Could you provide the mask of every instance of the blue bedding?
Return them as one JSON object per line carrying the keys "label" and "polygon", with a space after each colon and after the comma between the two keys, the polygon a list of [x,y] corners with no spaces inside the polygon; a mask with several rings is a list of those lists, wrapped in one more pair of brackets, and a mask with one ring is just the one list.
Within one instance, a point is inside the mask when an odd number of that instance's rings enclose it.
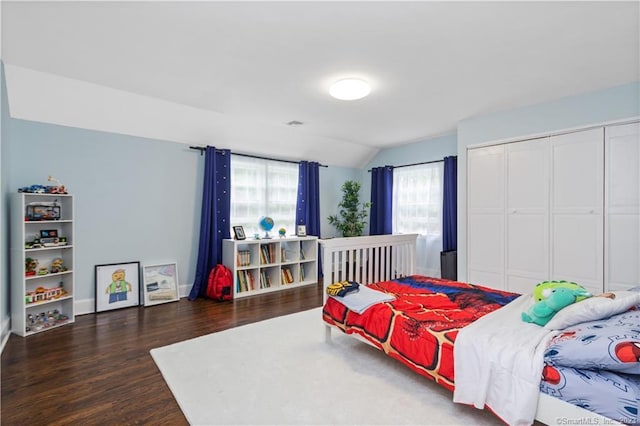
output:
{"label": "blue bedding", "polygon": [[638,412],[640,401],[640,375],[617,373],[605,370],[581,370],[573,368],[545,364],[540,388],[542,392],[558,398],[570,403],[626,424],[639,424]]}
{"label": "blue bedding", "polygon": [[583,323],[565,329],[550,342],[545,353],[545,365],[540,388],[543,392],[621,422],[631,424],[639,424],[640,396],[640,310],[634,309],[605,319]]}

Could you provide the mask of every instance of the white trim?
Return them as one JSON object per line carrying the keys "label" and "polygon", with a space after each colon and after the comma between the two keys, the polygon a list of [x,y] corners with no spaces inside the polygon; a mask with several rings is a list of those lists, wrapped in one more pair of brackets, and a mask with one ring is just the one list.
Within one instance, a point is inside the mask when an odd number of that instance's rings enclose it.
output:
{"label": "white trim", "polygon": [[188,296],[193,285],[194,284],[180,284],[178,287],[179,298],[183,298],[188,297]]}
{"label": "white trim", "polygon": [[8,317],[2,321],[2,324],[0,334],[1,343],[0,344],[0,353],[2,353],[6,345],[11,334],[10,325],[10,318]]}
{"label": "white trim", "polygon": [[[95,298],[88,298],[90,299],[75,300],[74,307],[75,305],[75,314],[76,316],[80,315],[91,314],[95,313]],[[191,289],[192,284],[180,284],[178,287],[179,298],[183,298],[187,297]],[[144,306],[142,300],[140,306]]]}
{"label": "white trim", "polygon": [[75,316],[93,313],[95,312],[95,298],[91,298],[89,299],[75,300],[74,302]]}
{"label": "white trim", "polygon": [[581,126],[562,129],[554,131],[550,131],[527,135],[523,135],[501,139],[485,142],[465,146],[467,150],[479,148],[516,142],[521,142],[529,140],[562,135],[566,134],[579,132],[596,128],[618,125],[625,125],[640,122],[640,116],[636,116],[636,117],[614,120]]}

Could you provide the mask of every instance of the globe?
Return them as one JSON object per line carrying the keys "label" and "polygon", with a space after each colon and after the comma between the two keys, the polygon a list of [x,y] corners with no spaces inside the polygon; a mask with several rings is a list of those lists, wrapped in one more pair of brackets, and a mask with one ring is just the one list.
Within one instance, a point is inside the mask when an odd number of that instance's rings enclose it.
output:
{"label": "globe", "polygon": [[265,235],[264,238],[271,238],[268,232],[272,230],[274,226],[274,222],[272,218],[264,216],[260,218],[259,223],[260,228],[265,231]]}

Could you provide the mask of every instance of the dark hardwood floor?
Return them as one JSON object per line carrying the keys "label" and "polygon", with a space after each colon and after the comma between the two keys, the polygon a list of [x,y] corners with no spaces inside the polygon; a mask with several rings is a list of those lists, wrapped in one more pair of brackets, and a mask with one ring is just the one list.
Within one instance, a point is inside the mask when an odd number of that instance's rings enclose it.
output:
{"label": "dark hardwood floor", "polygon": [[[1,409],[0,422],[4,425],[31,425],[152,424],[183,425],[187,422],[149,353],[151,349],[230,328],[321,306],[322,302],[322,285],[303,287],[221,303],[201,299],[191,302],[187,300],[144,308],[139,307],[79,316],[74,324],[24,338],[14,335],[10,337],[1,358]],[[211,359],[211,363],[228,363],[234,360]]]}

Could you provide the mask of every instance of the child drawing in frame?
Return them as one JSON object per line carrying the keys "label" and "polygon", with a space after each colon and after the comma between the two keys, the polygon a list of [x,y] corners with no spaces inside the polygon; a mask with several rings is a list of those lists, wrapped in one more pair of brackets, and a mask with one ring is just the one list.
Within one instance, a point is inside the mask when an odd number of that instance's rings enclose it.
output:
{"label": "child drawing in frame", "polygon": [[106,288],[105,294],[109,294],[109,304],[113,303],[127,300],[127,293],[132,291],[132,287],[130,283],[125,280],[125,269],[116,269],[112,274],[112,281]]}

